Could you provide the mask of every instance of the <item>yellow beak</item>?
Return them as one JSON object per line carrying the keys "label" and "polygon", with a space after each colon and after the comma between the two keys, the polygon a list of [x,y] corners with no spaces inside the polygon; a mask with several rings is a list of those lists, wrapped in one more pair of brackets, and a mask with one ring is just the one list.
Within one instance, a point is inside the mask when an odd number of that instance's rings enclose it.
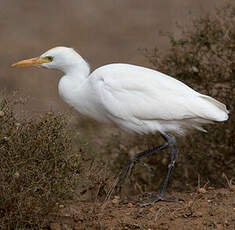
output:
{"label": "yellow beak", "polygon": [[48,63],[49,62],[47,58],[39,57],[35,58],[34,58],[20,61],[11,65],[11,67],[23,67],[38,66],[44,63]]}

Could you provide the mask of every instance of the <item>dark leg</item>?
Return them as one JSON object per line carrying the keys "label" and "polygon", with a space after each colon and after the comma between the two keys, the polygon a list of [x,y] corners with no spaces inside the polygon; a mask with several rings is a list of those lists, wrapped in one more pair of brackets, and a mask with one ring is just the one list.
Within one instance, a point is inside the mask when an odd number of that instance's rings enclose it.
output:
{"label": "dark leg", "polygon": [[175,145],[175,138],[172,136],[166,133],[162,133],[163,138],[168,142],[169,148],[171,148],[170,158],[170,162],[168,166],[166,175],[164,180],[161,186],[160,190],[156,196],[152,195],[147,199],[145,201],[141,206],[145,206],[150,204],[154,202],[161,201],[180,201],[183,199],[173,198],[165,198],[164,196],[170,175],[173,168],[176,160],[177,158],[178,151]]}
{"label": "dark leg", "polygon": [[171,149],[170,158],[170,162],[168,166],[166,175],[163,183],[160,189],[159,194],[160,197],[163,197],[164,194],[166,189],[171,172],[174,166],[176,159],[177,161],[178,150],[174,144],[175,144],[175,138],[171,136],[170,135],[165,133],[165,138],[168,142],[169,146]]}
{"label": "dark leg", "polygon": [[151,172],[155,171],[153,170],[155,169],[144,162],[139,160],[139,162],[138,163],[147,169]]}
{"label": "dark leg", "polygon": [[168,142],[166,143],[164,143],[164,144],[145,151],[143,152],[138,153],[129,161],[127,166],[123,172],[121,173],[121,177],[118,183],[118,187],[117,185],[119,192],[120,192],[125,181],[132,166],[134,164],[140,160],[140,159],[144,157],[152,154],[155,153],[160,150],[167,149],[169,146]]}

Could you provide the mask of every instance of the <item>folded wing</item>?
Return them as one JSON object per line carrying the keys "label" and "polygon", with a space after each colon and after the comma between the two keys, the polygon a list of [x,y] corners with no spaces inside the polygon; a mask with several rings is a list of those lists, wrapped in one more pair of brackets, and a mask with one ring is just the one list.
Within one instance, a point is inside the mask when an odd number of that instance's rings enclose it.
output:
{"label": "folded wing", "polygon": [[91,74],[93,87],[96,92],[101,99],[102,103],[101,104],[106,111],[110,119],[114,119],[117,118],[130,121],[137,122],[148,120],[163,120],[167,121],[199,118],[207,120],[218,121],[222,121],[228,119],[227,110],[225,105],[208,96],[200,94],[195,91],[181,82],[173,78],[159,72],[149,69],[132,65],[124,64],[112,64],[101,67]]}

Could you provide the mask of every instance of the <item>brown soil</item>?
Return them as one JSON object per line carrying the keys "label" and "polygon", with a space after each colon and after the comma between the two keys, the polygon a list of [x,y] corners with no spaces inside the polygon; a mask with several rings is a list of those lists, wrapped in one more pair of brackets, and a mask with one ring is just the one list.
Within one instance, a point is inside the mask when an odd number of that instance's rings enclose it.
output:
{"label": "brown soil", "polygon": [[153,230],[158,229],[181,230],[185,229],[189,230],[204,229],[216,229],[220,230],[225,229],[235,229],[235,200],[234,191],[227,189],[220,189],[208,188],[208,190],[200,189],[199,192],[189,193],[173,193],[169,195],[184,199],[184,202],[158,202],[148,206],[142,207],[139,206],[133,202],[131,202],[124,204],[121,203],[119,197],[114,197],[113,199],[103,202],[83,202],[75,203],[69,202],[64,205],[59,205],[59,217],[55,222],[50,225],[52,230],[67,229],[113,229],[117,230],[126,229],[140,229]]}

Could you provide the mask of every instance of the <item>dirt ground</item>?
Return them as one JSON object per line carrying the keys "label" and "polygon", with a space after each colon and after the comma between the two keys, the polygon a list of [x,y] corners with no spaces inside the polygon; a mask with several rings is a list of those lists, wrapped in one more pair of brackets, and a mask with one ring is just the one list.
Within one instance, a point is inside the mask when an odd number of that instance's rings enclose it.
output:
{"label": "dirt ground", "polygon": [[59,204],[59,219],[50,224],[51,230],[70,229],[111,229],[115,230],[134,229],[138,229],[155,230],[159,229],[164,230],[168,229],[171,230],[188,230],[219,229],[217,230],[227,229],[231,230],[235,229],[235,193],[230,189],[214,189],[212,186],[207,189],[200,189],[200,192],[188,193],[172,193],[170,196],[183,198],[184,202],[159,202],[145,207],[141,207],[134,202],[122,203],[120,198],[116,196],[114,198],[104,202],[95,202],[91,203],[87,202],[74,203],[70,202],[66,204]]}

